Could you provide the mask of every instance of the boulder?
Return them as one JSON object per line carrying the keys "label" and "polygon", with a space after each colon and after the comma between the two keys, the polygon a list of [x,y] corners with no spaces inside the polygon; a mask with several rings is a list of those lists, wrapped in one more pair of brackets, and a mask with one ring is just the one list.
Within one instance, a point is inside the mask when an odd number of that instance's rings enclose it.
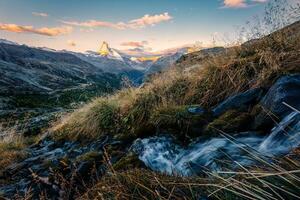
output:
{"label": "boulder", "polygon": [[237,94],[228,98],[212,110],[214,118],[215,117],[217,117],[221,115],[230,110],[235,110],[237,109],[241,111],[245,110],[250,106],[255,104],[261,99],[264,92],[262,88],[254,88],[256,89],[251,89],[245,92]]}
{"label": "boulder", "polygon": [[293,110],[284,104],[285,103],[291,106],[296,109],[300,110],[300,74],[295,74],[293,75],[289,75],[279,78],[262,99],[260,102],[260,106],[264,109],[256,116],[255,121],[255,128],[266,127],[272,127],[274,123],[274,119],[281,120],[288,114]]}

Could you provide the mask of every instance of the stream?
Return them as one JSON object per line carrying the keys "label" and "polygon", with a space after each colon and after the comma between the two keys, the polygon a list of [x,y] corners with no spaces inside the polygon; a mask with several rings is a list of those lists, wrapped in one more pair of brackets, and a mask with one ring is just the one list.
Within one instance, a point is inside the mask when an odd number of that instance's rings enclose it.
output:
{"label": "stream", "polygon": [[153,170],[170,174],[176,174],[185,176],[189,176],[203,173],[204,170],[208,170],[219,171],[225,168],[235,168],[241,166],[246,166],[265,161],[270,162],[273,157],[286,154],[287,153],[300,145],[300,114],[297,112],[292,112],[285,117],[279,124],[272,129],[271,133],[266,136],[259,135],[253,132],[240,133],[236,136],[232,136],[232,134],[220,133],[220,137],[206,140],[200,139],[197,140],[186,147],[184,147],[177,143],[173,137],[167,135],[154,137],[143,139],[137,139],[131,148],[147,166]]}

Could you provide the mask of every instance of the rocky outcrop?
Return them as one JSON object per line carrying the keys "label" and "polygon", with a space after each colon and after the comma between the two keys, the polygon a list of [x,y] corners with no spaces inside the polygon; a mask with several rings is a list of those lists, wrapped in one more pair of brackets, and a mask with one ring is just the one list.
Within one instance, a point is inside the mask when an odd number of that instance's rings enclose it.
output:
{"label": "rocky outcrop", "polygon": [[[95,181],[106,171],[109,161],[104,160],[105,156],[103,152],[107,152],[106,148],[109,149],[119,149],[115,152],[123,152],[125,154],[127,146],[107,136],[106,136],[85,145],[75,142],[66,142],[54,141],[47,137],[37,144],[27,149],[28,154],[28,158],[21,162],[13,164],[2,173],[0,179],[9,181],[10,184],[0,186],[1,195],[10,199],[17,199],[18,196],[22,197],[28,194],[32,195],[31,199],[38,199],[42,193],[46,194],[46,199],[74,199],[77,192],[83,191],[88,183]],[[115,154],[110,156],[112,165],[120,159],[120,154],[113,153]]]}
{"label": "rocky outcrop", "polygon": [[245,92],[241,93],[238,94],[231,97],[230,97],[221,103],[212,110],[214,117],[217,117],[221,115],[226,112],[226,111],[235,109],[240,110],[246,110],[249,106],[254,105],[262,98],[263,93],[263,89],[259,88],[254,88],[256,89],[251,89]]}
{"label": "rocky outcrop", "polygon": [[256,117],[255,122],[255,128],[266,127],[270,127],[274,124],[274,120],[280,120],[290,112],[292,111],[285,103],[300,111],[300,74],[293,74],[295,75],[290,75],[279,78],[273,86],[269,90],[260,102],[262,109],[261,113]]}

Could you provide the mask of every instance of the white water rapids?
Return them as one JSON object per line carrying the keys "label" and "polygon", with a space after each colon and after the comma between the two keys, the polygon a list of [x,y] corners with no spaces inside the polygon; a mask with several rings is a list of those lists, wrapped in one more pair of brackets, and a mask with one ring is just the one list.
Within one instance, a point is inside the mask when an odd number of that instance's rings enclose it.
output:
{"label": "white water rapids", "polygon": [[[203,169],[219,170],[223,167],[228,165],[233,167],[239,164],[246,166],[254,163],[261,159],[267,160],[275,156],[285,154],[294,148],[300,146],[300,114],[296,112],[292,112],[283,119],[277,126],[272,129],[271,133],[267,136],[261,136],[254,133],[245,133],[233,138],[228,134],[223,134],[218,138],[214,138],[207,140],[199,140],[186,147],[183,147],[176,143],[172,137],[168,136],[155,137],[136,140],[131,149],[138,154],[140,159],[149,167],[153,170],[163,172],[170,174],[178,174],[186,176],[201,173]],[[227,165],[223,161],[227,159]]]}

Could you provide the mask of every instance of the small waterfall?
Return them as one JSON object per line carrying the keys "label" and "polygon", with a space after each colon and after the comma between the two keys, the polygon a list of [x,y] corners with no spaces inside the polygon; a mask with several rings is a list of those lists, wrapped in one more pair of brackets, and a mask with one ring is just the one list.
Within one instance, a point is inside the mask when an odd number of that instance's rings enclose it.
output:
{"label": "small waterfall", "polygon": [[170,174],[178,174],[186,176],[201,173],[205,169],[215,170],[216,171],[227,165],[235,167],[237,162],[245,166],[252,164],[258,161],[255,158],[271,159],[269,158],[287,153],[292,149],[300,145],[300,114],[296,112],[293,112],[286,116],[277,126],[273,128],[270,135],[266,137],[260,136],[250,132],[241,134],[242,135],[234,138],[229,135],[225,134],[218,138],[214,138],[204,141],[199,140],[186,147],[183,147],[176,143],[174,139],[170,136],[162,136],[136,140],[131,149],[136,152],[144,163],[153,170],[163,172]]}

